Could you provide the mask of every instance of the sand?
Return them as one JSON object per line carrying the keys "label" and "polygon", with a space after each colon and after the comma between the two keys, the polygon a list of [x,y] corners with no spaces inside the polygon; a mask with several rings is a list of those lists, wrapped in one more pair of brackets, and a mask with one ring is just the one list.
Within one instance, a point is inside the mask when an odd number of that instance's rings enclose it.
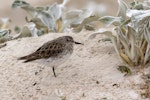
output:
{"label": "sand", "polygon": [[[89,39],[91,32],[83,32],[76,34],[66,33],[52,33],[44,35],[43,36],[34,38],[34,37],[25,38],[11,41],[8,41],[6,46],[0,49],[0,96],[1,100],[150,100],[148,99],[142,99],[140,95],[141,91],[139,85],[144,82],[141,78],[142,73],[138,72],[134,72],[131,76],[126,76],[117,70],[118,65],[122,64],[113,47],[112,42],[108,41],[103,42],[102,39],[106,36],[100,35],[93,39]],[[34,51],[44,43],[48,41],[63,35],[71,35],[76,41],[84,43],[84,45],[74,45],[74,51],[71,57],[62,64],[55,69],[57,76],[58,77],[54,77],[50,66],[43,66],[42,64],[32,63],[34,62],[24,63],[16,58],[29,54]]]}

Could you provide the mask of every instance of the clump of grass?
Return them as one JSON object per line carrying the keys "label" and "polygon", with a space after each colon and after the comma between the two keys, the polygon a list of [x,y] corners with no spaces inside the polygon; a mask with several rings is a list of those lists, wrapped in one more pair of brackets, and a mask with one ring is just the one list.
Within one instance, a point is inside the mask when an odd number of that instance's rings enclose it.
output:
{"label": "clump of grass", "polygon": [[105,30],[101,30],[91,35],[92,37],[97,35],[98,34],[104,34],[108,36],[110,38],[114,45],[116,52],[123,62],[130,66],[140,66],[144,67],[146,63],[148,63],[150,59],[150,1],[140,2],[136,1],[136,0],[129,5],[123,0],[118,0],[119,7],[118,10],[117,17],[111,16],[105,16],[100,18],[99,20],[107,25],[107,27],[111,25],[112,26],[113,24],[114,28],[113,31],[110,31],[106,29]]}

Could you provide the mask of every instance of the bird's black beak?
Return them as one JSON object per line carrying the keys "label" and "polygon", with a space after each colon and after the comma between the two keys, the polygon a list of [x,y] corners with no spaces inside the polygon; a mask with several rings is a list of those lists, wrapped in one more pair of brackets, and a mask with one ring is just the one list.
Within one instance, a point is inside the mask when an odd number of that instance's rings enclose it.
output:
{"label": "bird's black beak", "polygon": [[75,44],[79,44],[83,45],[85,44],[74,41]]}

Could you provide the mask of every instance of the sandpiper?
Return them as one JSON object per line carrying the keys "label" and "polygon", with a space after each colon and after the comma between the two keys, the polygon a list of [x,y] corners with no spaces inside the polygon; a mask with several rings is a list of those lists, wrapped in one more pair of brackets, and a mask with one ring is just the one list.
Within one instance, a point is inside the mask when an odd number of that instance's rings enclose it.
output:
{"label": "sandpiper", "polygon": [[80,44],[84,45],[83,44],[75,41],[74,40],[71,36],[63,36],[58,38],[57,38],[51,41],[49,41],[45,43],[39,48],[34,52],[30,54],[19,58],[18,60],[25,60],[24,63],[32,61],[38,61],[38,62],[46,64],[46,66],[51,66],[52,68],[53,73],[56,78],[55,69],[55,67],[61,64],[65,61],[66,61],[66,59],[70,57],[73,52],[73,45],[76,44]]}

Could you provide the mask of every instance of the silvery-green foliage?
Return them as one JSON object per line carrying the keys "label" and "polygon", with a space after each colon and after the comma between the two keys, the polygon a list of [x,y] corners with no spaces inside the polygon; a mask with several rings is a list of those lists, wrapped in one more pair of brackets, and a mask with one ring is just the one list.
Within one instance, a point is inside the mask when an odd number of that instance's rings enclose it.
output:
{"label": "silvery-green foliage", "polygon": [[104,23],[108,26],[113,25],[117,26],[121,25],[123,21],[124,21],[122,17],[117,17],[109,16],[106,16],[102,17],[98,20]]}
{"label": "silvery-green foliage", "polygon": [[11,30],[9,29],[9,25],[11,21],[9,18],[2,18],[0,19],[2,22],[0,28],[0,43],[7,42],[5,41],[12,40],[12,37],[10,33],[11,33]]}
{"label": "silvery-green foliage", "polygon": [[34,23],[30,23],[26,25],[22,28],[22,29],[20,33],[15,35],[13,38],[14,39],[26,37],[31,37],[32,36],[33,37],[37,37],[43,34],[44,34],[44,30],[40,29],[42,30],[39,30],[36,28]]}
{"label": "silvery-green foliage", "polygon": [[63,19],[65,19],[66,23],[68,23],[70,21],[71,24],[81,24],[84,19],[89,17],[90,15],[91,17],[92,12],[90,10],[86,9],[81,9],[83,10],[75,10],[69,11],[65,13]]}
{"label": "silvery-green foliage", "polygon": [[[41,31],[41,30],[45,32],[43,33],[54,32],[64,32],[66,29],[71,28],[77,28],[72,31],[76,32],[80,32],[85,25],[90,23],[91,21],[95,21],[95,19],[94,19],[90,21],[86,19],[88,18],[92,19],[91,15],[92,13],[91,11],[86,9],[80,10],[74,10],[63,12],[64,7],[65,9],[65,4],[66,4],[68,0],[64,0],[62,4],[59,4],[55,3],[49,6],[41,7],[34,7],[22,0],[15,0],[12,5],[13,8],[15,8],[19,7],[23,9],[28,12],[31,16],[32,17],[29,21],[28,19],[26,20],[28,23],[32,23],[31,22],[35,24],[35,28]],[[74,27],[72,27],[74,24],[78,26],[78,28]],[[81,24],[83,25],[80,25]]]}
{"label": "silvery-green foliage", "polygon": [[125,1],[123,0],[118,0],[119,8],[118,9],[117,16],[122,17],[124,19],[126,19],[126,10],[129,9],[129,8]]}
{"label": "silvery-green foliage", "polygon": [[[36,27],[36,23],[38,27],[40,23],[41,24],[43,25],[41,26],[47,26],[47,30],[54,30],[55,26],[54,28],[55,24],[54,26],[55,23],[53,18],[52,15],[49,14],[48,11],[50,8],[48,7],[42,7],[44,8],[40,7],[36,7],[38,8],[33,7],[29,4],[24,1],[20,0],[16,0],[12,5],[13,8],[20,7],[26,11],[30,14],[32,18],[31,21],[28,22],[33,22],[35,25]],[[40,27],[39,28],[40,30]]]}
{"label": "silvery-green foliage", "polygon": [[77,26],[73,28],[73,32],[77,33],[81,31],[84,26],[89,24],[90,23],[94,21],[96,21],[100,18],[97,16],[90,16],[86,18],[82,21],[83,22],[77,25]]}
{"label": "silvery-green foliage", "polygon": [[10,30],[8,29],[0,29],[0,43],[3,43],[7,41],[12,40],[13,37],[10,35]]}
{"label": "silvery-green foliage", "polygon": [[150,9],[150,4],[149,0],[145,0],[143,4],[143,7],[145,10]]}
{"label": "silvery-green foliage", "polygon": [[60,6],[60,5],[56,3],[50,6],[42,7],[33,7],[29,4],[24,1],[20,0],[17,0],[13,2],[12,7],[14,8],[19,7],[23,9],[28,12],[31,16],[32,17],[31,20],[27,21],[30,22],[31,22],[35,24],[36,27],[37,25],[38,30],[44,29],[43,28],[44,26],[45,32],[47,29],[47,33],[49,31],[57,32],[58,31],[58,27],[57,23],[58,25],[57,21],[61,18],[62,13],[61,9],[62,11],[62,6]]}
{"label": "silvery-green foliage", "polygon": [[16,33],[20,33],[21,29],[19,26],[16,26],[15,25],[14,30]]}
{"label": "silvery-green foliage", "polygon": [[[144,3],[135,1],[132,4],[131,2],[131,6],[127,5],[124,1],[125,0],[118,0],[119,7],[117,17],[111,16],[105,16],[99,19],[102,22],[106,24],[107,24],[107,26],[113,25],[115,26],[114,31],[109,31],[106,29],[102,31],[99,31],[91,35],[90,37],[94,37],[98,34],[103,34],[107,35],[111,39],[115,49],[118,55],[122,60],[122,61],[131,66],[137,66],[139,65],[144,66],[150,59],[150,11],[149,7],[150,1],[145,1]],[[115,35],[114,33],[115,30]]]}
{"label": "silvery-green foliage", "polygon": [[4,29],[0,29],[0,37],[6,37],[10,34],[10,30]]}
{"label": "silvery-green foliage", "polygon": [[143,4],[135,0],[135,1],[130,4],[131,5],[131,9],[137,9],[138,10],[143,9]]}
{"label": "silvery-green foliage", "polygon": [[84,26],[85,28],[87,24],[88,26],[91,22],[96,21],[98,20],[99,16],[92,16],[92,11],[88,9],[84,9],[80,10],[75,10],[67,11],[62,18],[64,21],[64,26],[62,28],[63,30],[66,26],[67,27],[73,28],[73,32],[77,33],[81,31],[83,28]]}

